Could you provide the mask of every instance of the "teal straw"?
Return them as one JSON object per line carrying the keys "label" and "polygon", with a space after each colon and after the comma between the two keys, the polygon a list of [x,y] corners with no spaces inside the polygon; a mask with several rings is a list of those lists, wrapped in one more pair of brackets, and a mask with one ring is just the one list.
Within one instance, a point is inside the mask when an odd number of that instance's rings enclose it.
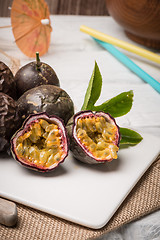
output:
{"label": "teal straw", "polygon": [[109,52],[117,59],[121,62],[137,75],[142,79],[153,87],[156,91],[160,93],[160,83],[153,78],[147,73],[144,71],[131,60],[126,55],[121,52],[111,44],[101,41],[95,38],[93,38],[93,39]]}

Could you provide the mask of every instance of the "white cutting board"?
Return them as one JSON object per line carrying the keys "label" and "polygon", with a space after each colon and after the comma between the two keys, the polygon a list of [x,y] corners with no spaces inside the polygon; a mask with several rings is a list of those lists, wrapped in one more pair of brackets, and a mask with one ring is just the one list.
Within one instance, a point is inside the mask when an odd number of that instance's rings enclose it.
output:
{"label": "white cutting board", "polygon": [[62,164],[52,172],[48,173],[40,173],[24,168],[16,161],[1,154],[0,157],[0,194],[1,196],[34,208],[65,219],[91,228],[97,229],[102,227],[108,222],[122,202],[140,178],[155,159],[160,151],[160,138],[150,135],[141,133],[144,139],[141,143],[136,146],[120,150],[118,159],[106,164],[94,165],[89,165],[76,161],[70,154],[63,164]]}

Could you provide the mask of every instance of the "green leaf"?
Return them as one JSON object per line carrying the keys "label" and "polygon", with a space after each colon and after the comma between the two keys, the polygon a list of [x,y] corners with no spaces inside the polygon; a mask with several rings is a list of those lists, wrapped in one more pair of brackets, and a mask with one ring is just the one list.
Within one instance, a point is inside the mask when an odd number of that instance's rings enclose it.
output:
{"label": "green leaf", "polygon": [[95,105],[96,102],[99,98],[101,93],[102,85],[102,77],[98,66],[96,62],[95,63],[94,69],[87,89],[85,96],[84,102],[82,107],[81,110],[104,111],[103,112],[109,113],[114,117],[119,117],[124,115],[128,113],[130,110],[132,106],[133,100],[133,91],[131,90],[127,92],[124,92],[106,101],[100,105],[96,106]]}
{"label": "green leaf", "polygon": [[130,110],[132,106],[133,100],[133,91],[131,90],[127,92],[124,92],[110,99],[98,106],[93,106],[91,110],[98,111],[102,111],[106,113],[110,113],[112,117],[119,117],[124,115],[128,113]]}
{"label": "green leaf", "polygon": [[81,110],[91,110],[94,105],[98,99],[101,93],[102,83],[102,77],[98,66],[95,60],[95,64],[93,72],[87,89],[85,96],[84,102],[82,107]]}
{"label": "green leaf", "polygon": [[[84,102],[82,107],[81,110],[102,111],[106,113],[110,113],[112,117],[119,117],[124,115],[128,113],[130,110],[132,106],[133,102],[133,91],[131,90],[127,92],[123,92],[120,94],[106,101],[100,105],[96,106],[95,105],[96,102],[99,98],[101,93],[102,83],[102,77],[97,64],[95,61],[95,64],[93,72],[86,92]],[[139,143],[143,139],[141,135],[134,131],[126,128],[120,128],[121,139],[120,143],[120,147],[124,147],[133,146]]]}
{"label": "green leaf", "polygon": [[143,138],[142,137],[140,134],[130,129],[124,128],[120,128],[120,132],[121,136],[120,146],[122,145],[131,146],[135,145],[142,141]]}

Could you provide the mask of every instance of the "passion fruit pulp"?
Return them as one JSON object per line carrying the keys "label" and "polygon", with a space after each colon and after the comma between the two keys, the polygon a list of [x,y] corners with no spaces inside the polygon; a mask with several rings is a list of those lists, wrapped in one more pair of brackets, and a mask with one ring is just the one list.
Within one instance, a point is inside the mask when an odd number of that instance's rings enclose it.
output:
{"label": "passion fruit pulp", "polygon": [[30,168],[34,170],[45,172],[52,170],[58,166],[58,165],[64,161],[68,154],[68,141],[67,134],[65,128],[61,119],[56,116],[49,116],[43,112],[42,114],[38,114],[32,115],[28,118],[27,118],[22,127],[11,139],[11,149],[13,157],[19,162],[26,167]]}
{"label": "passion fruit pulp", "polygon": [[110,115],[103,112],[82,111],[74,115],[74,117],[67,123],[67,128],[70,139],[70,147],[73,154],[75,158],[83,162],[91,164],[102,163],[111,161],[117,158],[117,153],[119,149],[119,145],[120,137],[119,128],[114,119]]}

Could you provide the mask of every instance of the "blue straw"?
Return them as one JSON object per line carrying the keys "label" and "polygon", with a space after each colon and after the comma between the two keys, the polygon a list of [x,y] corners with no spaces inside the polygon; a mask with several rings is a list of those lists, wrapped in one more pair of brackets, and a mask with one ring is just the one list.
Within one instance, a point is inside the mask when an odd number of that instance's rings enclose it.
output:
{"label": "blue straw", "polygon": [[130,69],[132,71],[136,74],[142,79],[153,87],[156,91],[160,93],[160,83],[153,78],[139,67],[131,60],[125,55],[116,48],[111,44],[101,41],[95,38],[93,38],[93,39],[109,52],[117,59]]}

